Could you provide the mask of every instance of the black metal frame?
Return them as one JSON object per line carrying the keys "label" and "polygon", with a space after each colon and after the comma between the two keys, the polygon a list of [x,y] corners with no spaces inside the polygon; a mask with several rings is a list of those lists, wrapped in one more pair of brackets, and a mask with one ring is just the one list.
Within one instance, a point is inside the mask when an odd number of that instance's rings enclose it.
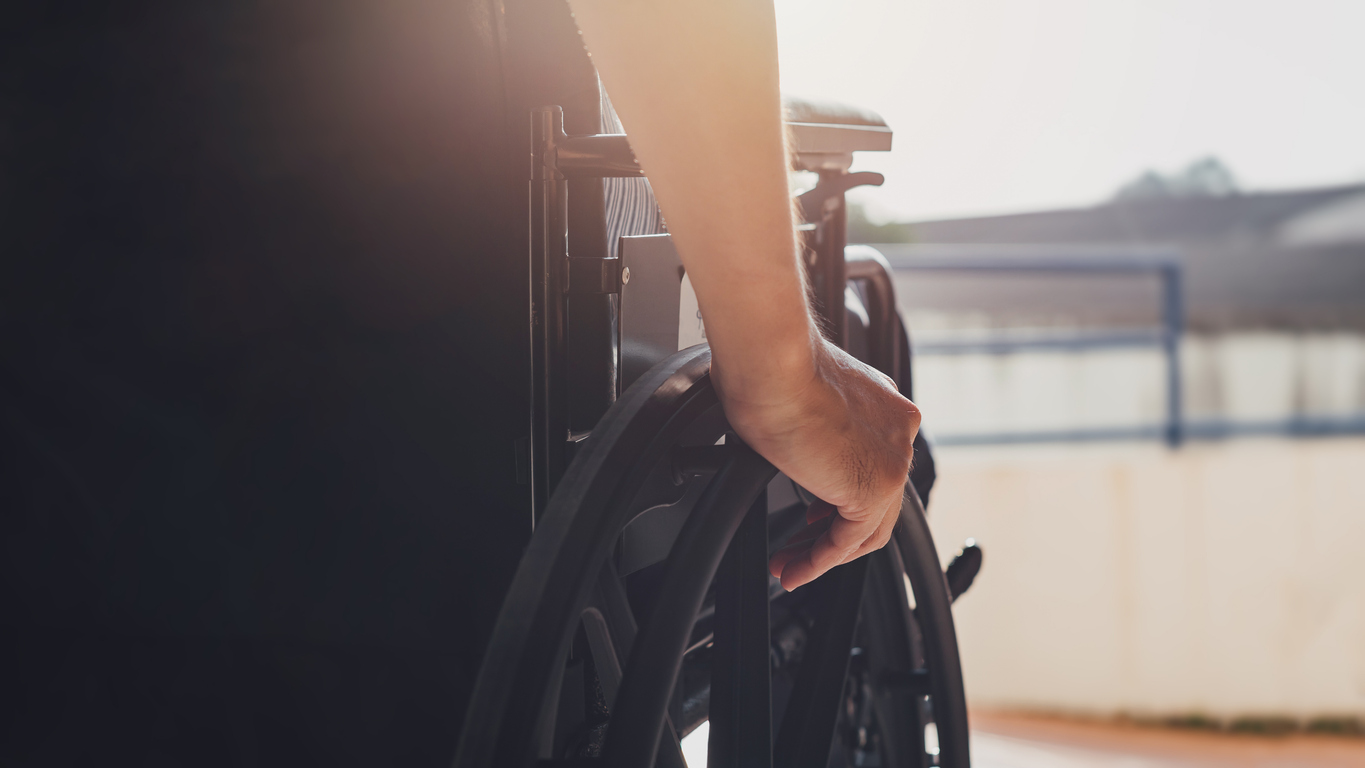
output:
{"label": "black metal frame", "polygon": [[[530,266],[529,307],[532,399],[529,475],[532,488],[533,526],[567,467],[575,437],[570,425],[571,401],[580,394],[571,391],[568,353],[573,346],[567,324],[566,297],[575,294],[619,294],[622,282],[618,257],[578,257],[569,252],[568,179],[644,176],[624,134],[567,136],[561,107],[549,106],[531,112]],[[843,153],[817,153],[819,166],[803,165],[799,145],[795,157],[799,168],[816,167],[820,182],[798,198],[803,217],[814,226],[805,230],[806,265],[816,309],[828,338],[842,346],[848,342],[844,293],[848,278],[871,280],[880,299],[872,332],[883,335],[895,334],[893,291],[889,275],[858,260],[850,274],[845,262],[847,206],[844,193],[857,186],[883,184],[882,175],[868,172],[850,173],[851,149],[880,147],[879,143],[866,144],[865,133],[889,146],[889,130],[866,131],[840,126],[796,124],[796,129],[812,132],[854,131],[856,138]],[[896,340],[890,337],[877,339],[879,359],[872,364],[889,375],[896,375]],[[619,369],[604,360],[605,376],[612,392],[619,392]]]}
{"label": "black metal frame", "polygon": [[[839,568],[799,594],[794,605],[809,615],[808,645],[782,704],[782,717],[774,745],[769,610],[777,596],[765,566],[769,551],[791,531],[772,530],[765,489],[776,470],[730,436],[725,446],[714,443],[727,427],[709,379],[709,349],[698,346],[678,353],[633,384],[587,435],[572,430],[571,413],[593,395],[576,391],[569,358],[595,346],[575,343],[568,305],[576,295],[620,294],[623,282],[618,257],[580,257],[569,253],[569,179],[642,176],[624,135],[566,136],[558,106],[532,112],[530,254],[531,430],[529,460],[534,534],[485,657],[456,758],[456,766],[524,765],[556,758],[562,671],[581,645],[611,719],[601,746],[603,765],[683,768],[678,737],[692,722],[674,724],[674,689],[685,660],[705,652],[713,766],[825,766],[849,694],[850,654],[857,641],[864,601],[880,595],[877,614],[901,612],[900,630],[877,629],[875,642],[897,644],[871,678],[859,671],[867,712],[897,712],[887,722],[938,720],[960,724],[939,729],[945,766],[968,766],[965,707],[947,587],[914,490],[910,488],[894,544],[873,556]],[[876,258],[845,261],[846,190],[861,184],[881,184],[878,174],[850,173],[848,151],[819,155],[819,184],[800,198],[804,216],[806,267],[823,327],[833,342],[848,344],[844,291],[850,279],[865,283],[869,317],[867,362],[895,378],[901,370],[903,344],[889,272]],[[610,555],[631,520],[643,510],[683,504],[686,517],[670,548],[640,627]],[[593,359],[571,363],[602,368],[587,379],[605,379],[613,393],[621,389],[618,361]],[[894,751],[923,753],[923,734],[896,734]],[[911,615],[900,574],[909,575],[918,606]],[[620,330],[613,315],[606,323],[617,337],[608,348],[619,351]],[[687,497],[685,488],[705,481],[705,492]],[[889,144],[889,130],[881,129],[871,139]],[[813,126],[825,134],[840,126]]]}
{"label": "black metal frame", "polygon": [[[647,374],[611,408],[591,441],[570,466],[521,563],[486,652],[455,761],[456,768],[572,764],[554,751],[561,687],[577,629],[582,625],[611,718],[598,765],[625,768],[653,765],[682,768],[677,728],[667,713],[687,654],[709,650],[713,766],[826,766],[844,713],[852,652],[858,634],[872,635],[875,667],[860,678],[870,707],[888,722],[912,725],[893,735],[904,766],[925,766],[921,736],[925,703],[931,700],[941,748],[938,766],[967,767],[966,712],[950,609],[951,597],[916,496],[908,489],[893,543],[877,553],[837,569],[812,585],[773,601],[765,560],[782,536],[770,536],[764,493],[776,470],[742,444],[712,444],[728,429],[709,378],[710,350],[701,345],[678,353]],[[644,606],[633,606],[611,563],[619,534],[637,513],[685,497],[686,479],[705,483]],[[812,616],[774,745],[771,728],[769,607],[786,602]],[[698,622],[712,584],[715,592],[708,650]],[[902,582],[908,575],[916,601],[912,613]]]}

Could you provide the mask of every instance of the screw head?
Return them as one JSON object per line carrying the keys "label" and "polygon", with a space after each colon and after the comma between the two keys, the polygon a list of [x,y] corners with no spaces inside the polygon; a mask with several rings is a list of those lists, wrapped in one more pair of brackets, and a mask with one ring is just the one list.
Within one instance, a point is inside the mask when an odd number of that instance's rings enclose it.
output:
{"label": "screw head", "polygon": [[630,280],[630,271],[628,267],[624,267],[621,272],[621,284],[624,285],[628,284]]}

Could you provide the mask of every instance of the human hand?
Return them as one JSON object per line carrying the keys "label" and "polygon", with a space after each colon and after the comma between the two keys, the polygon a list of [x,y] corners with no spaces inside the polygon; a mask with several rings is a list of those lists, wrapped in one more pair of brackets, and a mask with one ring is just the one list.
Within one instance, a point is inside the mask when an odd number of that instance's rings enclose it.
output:
{"label": "human hand", "polygon": [[887,544],[897,519],[921,416],[915,405],[900,395],[891,379],[822,339],[815,344],[809,376],[759,386],[752,380],[744,387],[728,385],[723,365],[712,369],[731,426],[745,442],[818,499],[807,510],[807,525],[770,559],[770,570],[788,591],[804,585],[838,565],[850,562]]}

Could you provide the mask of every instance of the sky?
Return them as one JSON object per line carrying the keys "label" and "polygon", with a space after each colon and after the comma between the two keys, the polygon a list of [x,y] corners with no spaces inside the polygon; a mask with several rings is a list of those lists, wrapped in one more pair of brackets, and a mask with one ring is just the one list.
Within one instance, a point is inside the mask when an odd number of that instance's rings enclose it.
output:
{"label": "sky", "polygon": [[1195,159],[1213,155],[1224,161],[1247,190],[1272,190],[1365,181],[1365,0],[776,0],[783,91],[853,103],[879,112],[896,132],[891,153],[861,153],[854,168],[886,173],[885,187],[853,193],[875,220],[917,220],[1091,205],[1106,199],[1122,184],[1149,169],[1174,173]]}

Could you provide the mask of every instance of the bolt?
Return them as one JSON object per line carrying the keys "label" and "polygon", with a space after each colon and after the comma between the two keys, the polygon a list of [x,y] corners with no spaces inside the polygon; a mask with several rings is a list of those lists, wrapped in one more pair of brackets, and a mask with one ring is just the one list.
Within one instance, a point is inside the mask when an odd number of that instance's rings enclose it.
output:
{"label": "bolt", "polygon": [[630,280],[630,271],[628,267],[624,267],[621,272],[621,285],[627,285]]}

